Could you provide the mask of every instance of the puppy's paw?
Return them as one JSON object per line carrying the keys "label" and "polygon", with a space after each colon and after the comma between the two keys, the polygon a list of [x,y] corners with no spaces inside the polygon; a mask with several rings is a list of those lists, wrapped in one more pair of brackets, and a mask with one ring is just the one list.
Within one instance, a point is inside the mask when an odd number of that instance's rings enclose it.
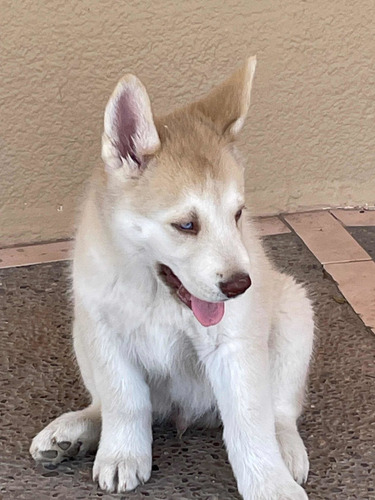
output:
{"label": "puppy's paw", "polygon": [[307,479],[309,470],[309,462],[307,453],[303,442],[297,430],[291,428],[279,427],[277,430],[277,437],[281,453],[284,461],[294,479],[299,484],[305,483]]}
{"label": "puppy's paw", "polygon": [[100,488],[109,492],[124,492],[134,490],[139,484],[143,484],[150,478],[152,461],[151,456],[142,456],[138,457],[132,456],[123,456],[119,453],[108,455],[101,452],[100,447],[94,463],[93,472],[93,479],[98,482]]}
{"label": "puppy's paw", "polygon": [[243,495],[244,500],[308,500],[308,497],[303,488],[290,478],[290,480],[284,481],[275,478],[275,481],[271,484],[271,480],[267,480],[257,488],[253,485],[249,488],[248,492],[244,492]]}
{"label": "puppy's paw", "polygon": [[[308,497],[304,489],[295,482],[290,482],[288,485],[283,487],[277,494],[274,498],[278,500],[308,500]],[[269,500],[271,500],[272,497],[271,496]]]}
{"label": "puppy's paw", "polygon": [[99,440],[101,423],[99,414],[95,414],[90,408],[81,411],[65,413],[53,421],[38,434],[33,440],[30,449],[31,456],[37,461],[56,464],[64,460],[77,456],[84,456],[87,452],[96,450]]}

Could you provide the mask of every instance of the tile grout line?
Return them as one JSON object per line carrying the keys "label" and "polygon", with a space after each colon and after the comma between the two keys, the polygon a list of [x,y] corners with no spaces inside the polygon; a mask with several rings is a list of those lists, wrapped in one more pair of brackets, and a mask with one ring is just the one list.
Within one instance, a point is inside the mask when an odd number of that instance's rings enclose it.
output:
{"label": "tile grout line", "polygon": [[[331,261],[323,262],[322,262],[318,259],[320,263],[324,266],[329,265],[333,265],[338,264],[336,265],[345,264],[351,264],[357,262],[364,262],[373,261],[373,260],[370,255],[368,258],[362,258],[351,260],[338,260],[330,262]],[[305,242],[304,244],[307,246]],[[315,256],[317,259],[316,255]]]}
{"label": "tile grout line", "polygon": [[40,246],[44,246],[56,244],[67,243],[74,243],[75,239],[76,238],[69,237],[62,239],[55,239],[38,242],[22,243],[11,244],[11,245],[0,246],[0,251],[13,250],[35,247]]}
{"label": "tile grout line", "polygon": [[44,264],[48,264],[60,262],[67,262],[72,260],[72,257],[61,257],[61,258],[41,260],[33,260],[29,262],[25,262],[9,265],[4,265],[2,266],[0,262],[0,270],[3,269],[8,269],[24,267],[39,265]]}
{"label": "tile grout line", "polygon": [[329,211],[328,211],[331,216],[347,231],[346,227],[347,228],[346,224],[341,220],[333,213],[332,212],[330,209]]}

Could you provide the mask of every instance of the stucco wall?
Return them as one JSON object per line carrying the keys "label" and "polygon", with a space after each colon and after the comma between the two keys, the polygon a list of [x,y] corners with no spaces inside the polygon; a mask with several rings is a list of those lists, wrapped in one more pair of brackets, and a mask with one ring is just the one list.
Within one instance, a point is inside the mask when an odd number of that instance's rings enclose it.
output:
{"label": "stucco wall", "polygon": [[127,70],[136,73],[147,86],[156,112],[165,111],[203,94],[216,82],[225,77],[248,55],[257,53],[258,61],[251,112],[241,140],[242,150],[248,163],[247,180],[248,204],[259,214],[319,206],[375,204],[374,156],[375,152],[375,5],[373,0],[272,0],[188,0],[147,0],[115,1],[106,0],[28,1],[0,0],[0,113],[0,245],[71,237],[73,230],[73,213],[94,162],[100,161],[100,140],[104,105],[118,78]]}

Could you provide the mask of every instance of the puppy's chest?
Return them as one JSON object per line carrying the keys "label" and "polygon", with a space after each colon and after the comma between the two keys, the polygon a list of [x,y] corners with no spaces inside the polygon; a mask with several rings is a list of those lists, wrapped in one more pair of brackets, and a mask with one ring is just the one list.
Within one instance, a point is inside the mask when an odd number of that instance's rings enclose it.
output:
{"label": "puppy's chest", "polygon": [[136,363],[141,365],[146,372],[152,376],[163,376],[172,374],[177,370],[192,371],[188,368],[197,363],[197,355],[189,338],[183,330],[146,328],[142,327],[125,337],[123,346],[127,353],[131,355]]}
{"label": "puppy's chest", "polygon": [[111,329],[120,336],[125,354],[133,357],[136,362],[141,364],[148,373],[167,374],[174,370],[176,366],[187,363],[190,365],[196,357],[190,338],[194,333],[194,326],[191,316],[191,312],[167,293],[157,288],[131,288],[123,283],[117,283],[103,301],[101,308]]}

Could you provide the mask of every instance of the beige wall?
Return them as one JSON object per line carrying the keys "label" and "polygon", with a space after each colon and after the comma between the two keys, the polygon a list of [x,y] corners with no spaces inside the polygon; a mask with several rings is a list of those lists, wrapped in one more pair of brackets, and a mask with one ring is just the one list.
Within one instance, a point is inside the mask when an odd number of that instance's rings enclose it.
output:
{"label": "beige wall", "polygon": [[152,0],[69,0],[65,1],[29,0],[0,0],[0,110],[0,245],[63,238],[72,235],[74,210],[94,162],[100,161],[100,141],[103,107],[118,78],[127,70],[136,73],[147,86],[156,112],[163,112],[203,94],[216,82],[229,74],[246,56],[257,53],[258,61],[251,113],[241,140],[242,150],[248,162],[247,183],[248,204],[259,214],[319,206],[375,204],[374,156],[375,152],[375,6],[374,0],[236,0]]}

